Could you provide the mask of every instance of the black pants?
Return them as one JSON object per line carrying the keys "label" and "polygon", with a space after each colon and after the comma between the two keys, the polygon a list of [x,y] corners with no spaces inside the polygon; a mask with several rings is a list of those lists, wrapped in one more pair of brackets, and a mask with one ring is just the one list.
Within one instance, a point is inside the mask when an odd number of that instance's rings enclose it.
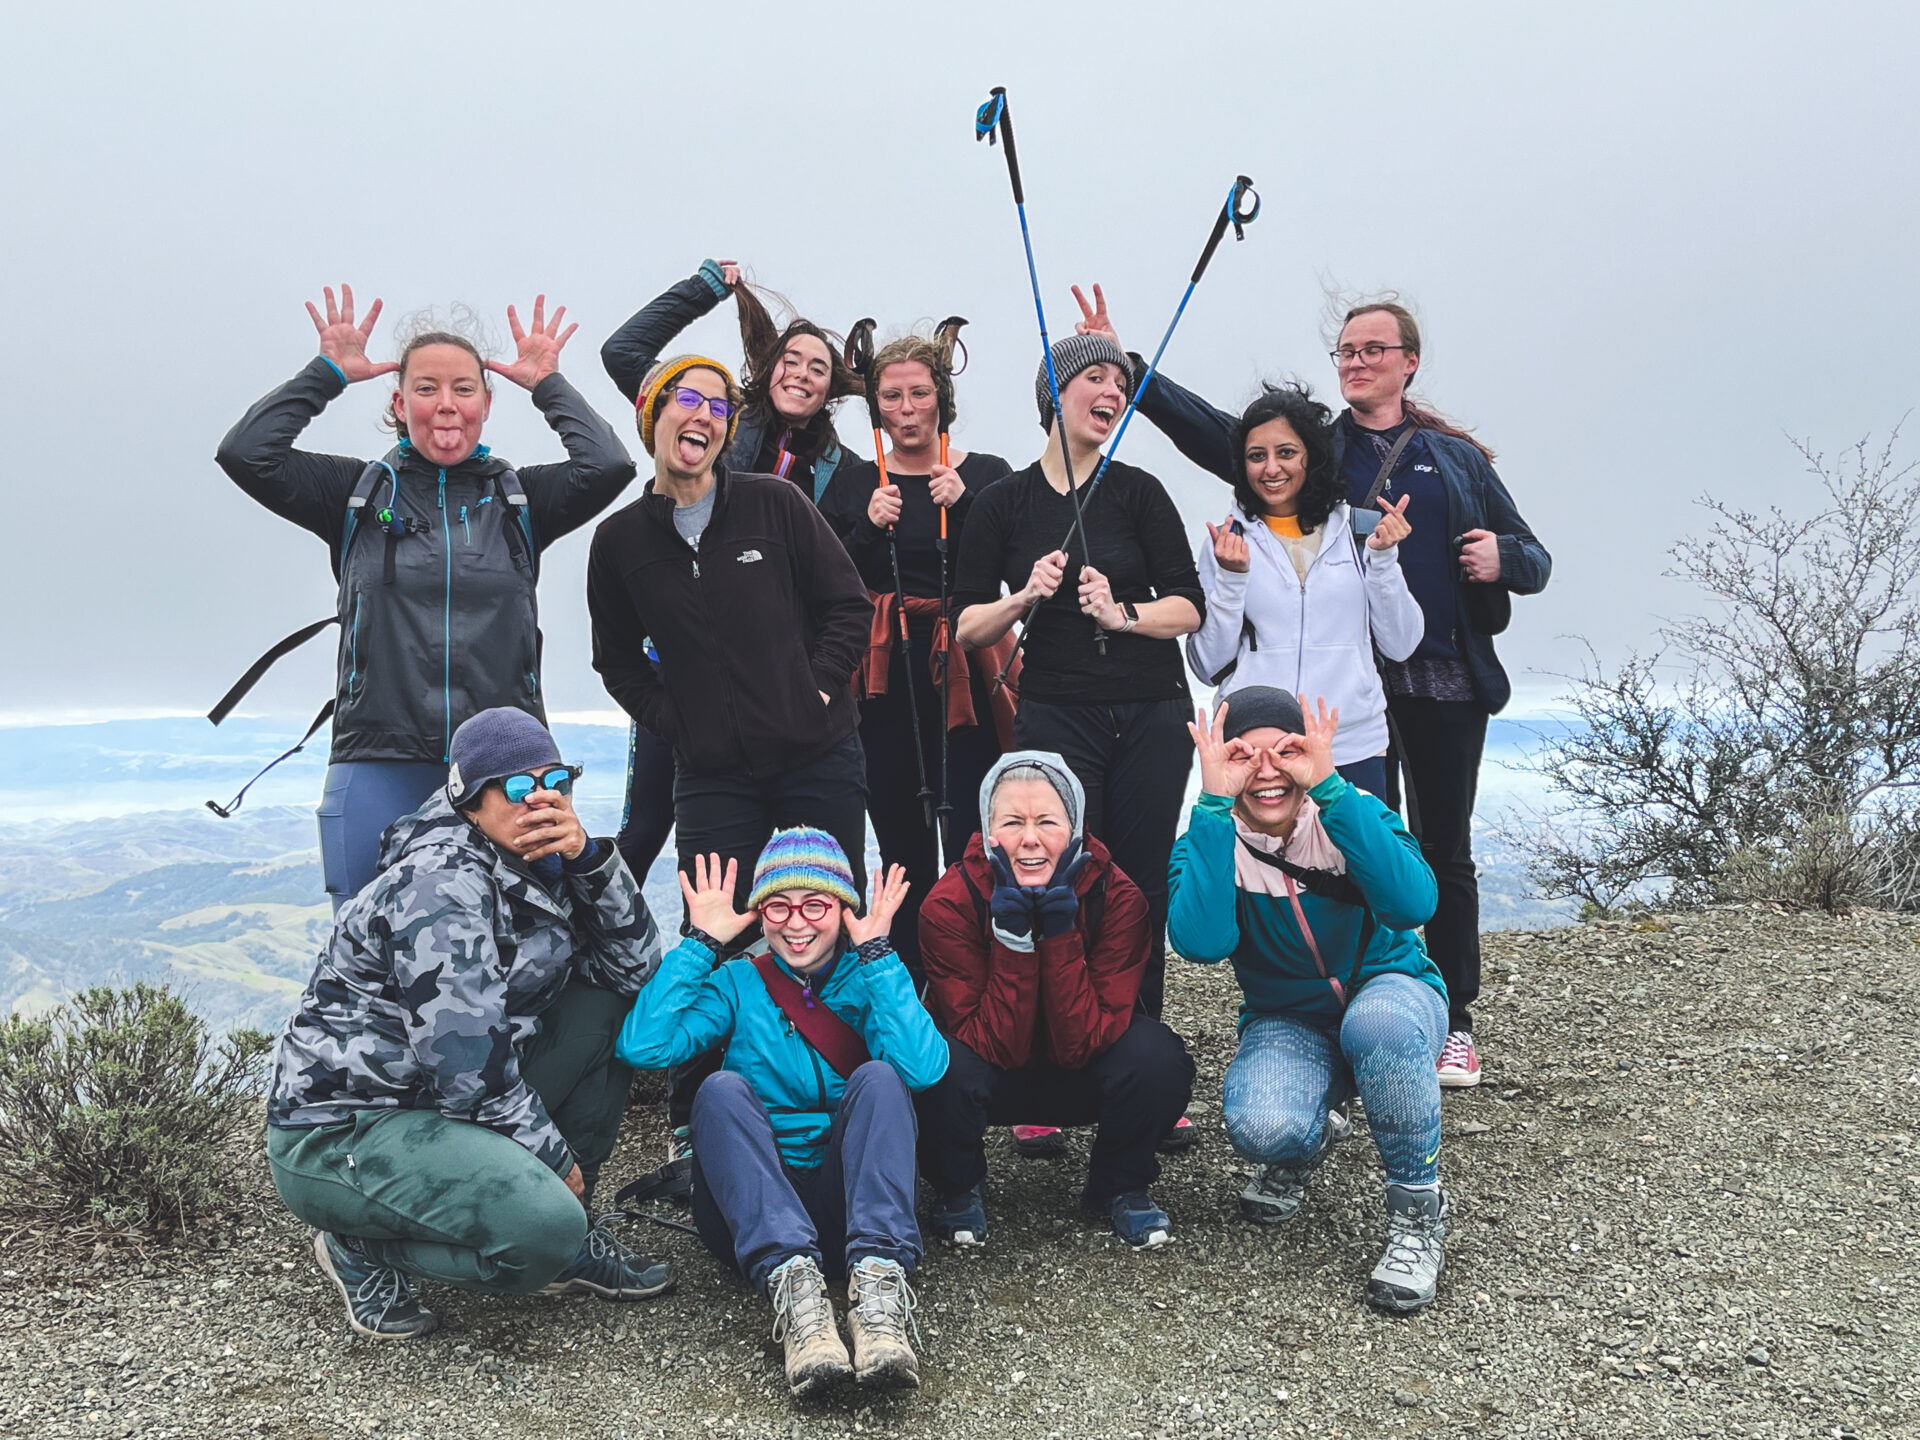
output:
{"label": "black pants", "polygon": [[988,1168],[983,1139],[989,1126],[1015,1123],[1060,1126],[1097,1124],[1084,1197],[1100,1207],[1114,1196],[1149,1187],[1160,1173],[1156,1146],[1184,1112],[1191,1096],[1196,1067],[1182,1040],[1160,1021],[1135,1011],[1131,1025],[1115,1044],[1080,1069],[1067,1070],[1039,1061],[1017,1071],[995,1068],[958,1039],[949,1039],[950,1063],[942,1080],[918,1097],[921,1172],[938,1197],[956,1196],[980,1183]]}
{"label": "black pants", "polygon": [[[917,921],[921,903],[940,873],[934,834],[926,825],[924,806],[919,797],[920,771],[914,757],[912,715],[909,710],[907,681],[896,650],[890,667],[887,693],[861,702],[860,736],[866,754],[869,816],[883,863],[902,865],[912,886],[890,930],[893,944],[918,986],[922,979]],[[1001,749],[988,707],[986,683],[973,675],[974,711],[985,723],[949,733],[945,794],[951,809],[945,829],[944,853],[949,863],[957,861],[969,839],[980,829],[977,791]],[[940,698],[928,672],[933,626],[931,619],[910,628],[912,698],[920,719],[920,739],[926,779],[937,806],[942,790],[940,762]]]}
{"label": "black pants", "polygon": [[1170,858],[1194,749],[1186,727],[1193,710],[1185,697],[1123,704],[1058,706],[1022,699],[1015,734],[1020,747],[1058,752],[1086,789],[1085,830],[1103,841],[1119,869],[1143,892],[1149,907],[1150,951],[1138,999],[1148,1014],[1158,1018],[1163,1001]]}
{"label": "black pants", "polygon": [[[679,871],[692,875],[694,855],[719,854],[723,868],[729,858],[739,861],[734,897],[735,909],[744,913],[758,856],[775,829],[809,825],[833,835],[847,855],[857,894],[865,895],[867,781],[863,751],[858,733],[853,733],[813,761],[777,776],[755,780],[733,775],[708,776],[677,773],[674,784],[675,831]],[[718,1069],[721,1055],[717,1050],[670,1071],[669,1117],[675,1127],[689,1124],[694,1094],[701,1081]],[[752,927],[734,943],[742,949],[759,933]]]}
{"label": "black pants", "polygon": [[661,852],[674,822],[674,791],[675,765],[671,745],[635,723],[630,726],[630,751],[626,799],[622,824],[614,843],[636,879],[644,885],[650,868]]}
{"label": "black pants", "polygon": [[1477,874],[1471,848],[1471,828],[1489,712],[1477,703],[1391,696],[1388,705],[1396,728],[1396,745],[1389,757],[1388,794],[1382,797],[1391,808],[1400,809],[1404,771],[1407,822],[1436,878],[1439,902],[1424,931],[1426,947],[1440,970],[1449,996],[1449,1030],[1472,1031],[1471,1005],[1480,994],[1481,976]]}

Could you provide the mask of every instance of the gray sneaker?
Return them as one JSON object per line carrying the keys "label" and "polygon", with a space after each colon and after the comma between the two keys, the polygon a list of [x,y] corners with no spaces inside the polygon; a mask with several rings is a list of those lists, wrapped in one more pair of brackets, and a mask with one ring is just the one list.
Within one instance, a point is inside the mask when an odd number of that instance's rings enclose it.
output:
{"label": "gray sneaker", "polygon": [[1344,1107],[1329,1111],[1321,1147],[1309,1161],[1299,1166],[1275,1164],[1262,1167],[1238,1197],[1241,1217],[1258,1224],[1277,1225],[1290,1220],[1297,1212],[1304,1199],[1308,1179],[1323,1161],[1332,1146],[1351,1137],[1353,1126]]}
{"label": "gray sneaker", "polygon": [[1365,1299],[1376,1308],[1406,1314],[1423,1309],[1434,1302],[1438,1277],[1444,1268],[1444,1245],[1449,1204],[1445,1193],[1438,1189],[1414,1189],[1390,1184],[1386,1187],[1389,1216],[1389,1234],[1384,1254],[1369,1278]]}
{"label": "gray sneaker", "polygon": [[407,1276],[398,1269],[380,1264],[365,1254],[357,1240],[316,1231],[313,1246],[318,1265],[342,1293],[352,1330],[374,1339],[412,1339],[432,1333],[438,1326],[437,1316],[417,1301]]}

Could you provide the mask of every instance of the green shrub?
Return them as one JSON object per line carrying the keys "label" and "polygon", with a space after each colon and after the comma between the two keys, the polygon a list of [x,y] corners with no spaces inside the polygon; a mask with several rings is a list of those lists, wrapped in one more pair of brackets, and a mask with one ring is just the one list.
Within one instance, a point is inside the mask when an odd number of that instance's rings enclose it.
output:
{"label": "green shrub", "polygon": [[260,1031],[237,1031],[215,1043],[207,1024],[166,987],[140,982],[129,988],[91,988],[42,1018],[9,1017],[0,1024],[0,1182],[12,1203],[91,1219],[113,1230],[150,1232],[180,1226],[228,1198],[237,1142],[256,1131],[258,1082],[271,1038]]}

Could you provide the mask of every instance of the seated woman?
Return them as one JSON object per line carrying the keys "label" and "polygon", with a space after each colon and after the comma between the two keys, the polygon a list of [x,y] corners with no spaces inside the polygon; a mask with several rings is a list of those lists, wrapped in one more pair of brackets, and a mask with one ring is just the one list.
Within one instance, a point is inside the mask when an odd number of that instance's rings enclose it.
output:
{"label": "seated woman", "polygon": [[632,1074],[613,1054],[614,1036],[634,994],[659,965],[659,938],[637,882],[611,843],[586,836],[568,799],[578,768],[564,765],[545,726],[521,709],[500,706],[468,718],[454,733],[445,789],[387,831],[378,875],[338,912],[329,944],[279,1042],[268,1104],[268,1158],[275,1185],[290,1211],[318,1231],[313,1244],[320,1268],[341,1290],[353,1330],[378,1339],[424,1336],[439,1322],[412,1294],[412,1277],[494,1294],[581,1290],[619,1301],[659,1294],[673,1285],[670,1268],[634,1257],[608,1228],[589,1228],[586,1210],[599,1168],[614,1149]]}
{"label": "seated woman", "polygon": [[1223,1079],[1224,1121],[1235,1150],[1262,1167],[1240,1198],[1242,1214],[1261,1223],[1282,1223],[1298,1211],[1307,1181],[1334,1137],[1329,1109],[1359,1093],[1385,1170],[1389,1231],[1385,1253],[1370,1275],[1365,1298],[1380,1309],[1412,1312],[1432,1303],[1443,1262],[1447,1200],[1439,1185],[1440,1101],[1435,1061],[1446,1036],[1446,993],[1439,973],[1414,932],[1434,911],[1436,885],[1415,841],[1382,802],[1336,774],[1331,751],[1339,716],[1321,703],[1307,715],[1294,697],[1269,687],[1248,685],[1223,698],[1211,722],[1191,726],[1201,761],[1202,789],[1171,863],[1170,940],[1178,953],[1203,964],[1231,958],[1243,993],[1239,1048]]}
{"label": "seated woman", "polygon": [[954,1244],[982,1244],[988,1232],[982,1197],[986,1126],[1019,1119],[1054,1126],[1097,1124],[1082,1206],[1111,1221],[1118,1236],[1137,1247],[1159,1246],[1171,1237],[1170,1221],[1147,1193],[1160,1171],[1155,1147],[1187,1108],[1196,1067],[1179,1036],[1136,1006],[1150,942],[1147,901],[1097,839],[1084,835],[1085,800],[1080,782],[1060,754],[1018,750],[999,759],[980,786],[984,831],[972,837],[961,860],[937,882],[921,908],[921,949],[931,1009],[948,1041],[951,1058],[946,1074],[921,1100],[921,1163],[934,1196],[934,1232]]}
{"label": "seated woman", "polygon": [[[662,1069],[724,1045],[724,1066],[701,1084],[692,1106],[694,1221],[704,1243],[771,1300],[791,1392],[802,1398],[849,1374],[865,1385],[916,1386],[918,1361],[907,1338],[915,1299],[906,1281],[923,1252],[914,1209],[914,1116],[908,1092],[932,1085],[945,1071],[949,1055],[886,934],[908,888],[900,866],[892,867],[863,918],[847,857],[831,836],[815,828],[777,830],[759,857],[748,907],[761,922],[771,953],[713,963],[752,920],[732,908],[738,861],[698,856],[692,879],[681,873],[690,931],[634,1006],[619,1037],[618,1053],[631,1066]],[[823,1272],[848,1279],[848,1325],[855,1344],[852,1365],[838,1331]]]}

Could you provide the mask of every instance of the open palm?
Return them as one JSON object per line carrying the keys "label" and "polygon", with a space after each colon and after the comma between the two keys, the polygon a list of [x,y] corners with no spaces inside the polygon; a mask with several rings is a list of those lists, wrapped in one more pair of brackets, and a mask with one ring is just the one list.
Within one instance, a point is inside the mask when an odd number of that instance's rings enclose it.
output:
{"label": "open palm", "polygon": [[342,283],[338,304],[332,287],[324,287],[325,317],[310,300],[306,307],[319,335],[320,353],[336,367],[349,384],[398,371],[401,367],[395,362],[371,362],[366,355],[366,346],[382,308],[383,301],[376,297],[362,322],[355,324],[353,294],[350,286]]}
{"label": "open palm", "polygon": [[531,328],[523,328],[515,307],[510,304],[507,311],[511,333],[517,349],[517,357],[510,365],[488,360],[488,369],[529,390],[558,370],[561,349],[577,329],[577,324],[561,329],[566,306],[557,307],[550,321],[545,317],[545,296],[536,295]]}

